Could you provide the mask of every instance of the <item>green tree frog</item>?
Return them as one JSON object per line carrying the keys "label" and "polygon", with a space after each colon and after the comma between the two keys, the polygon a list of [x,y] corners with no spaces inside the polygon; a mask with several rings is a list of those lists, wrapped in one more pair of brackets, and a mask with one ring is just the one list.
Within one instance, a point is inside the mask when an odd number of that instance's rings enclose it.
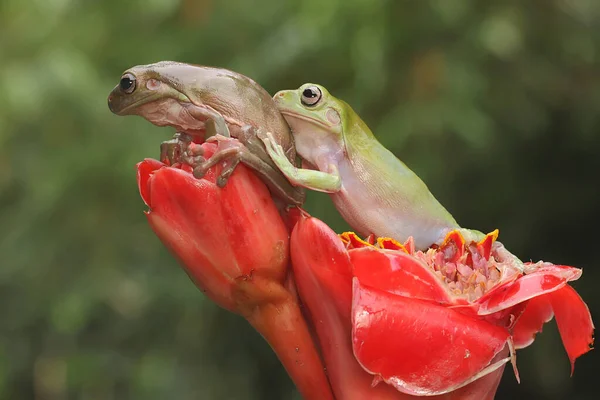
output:
{"label": "green tree frog", "polygon": [[[111,111],[118,115],[139,115],[158,126],[171,126],[177,130],[174,139],[163,143],[161,147],[161,160],[166,159],[172,162],[184,161],[195,167],[193,174],[200,178],[210,167],[223,160],[228,161],[217,181],[218,186],[223,186],[240,161],[252,168],[267,185],[274,196],[289,204],[301,205],[305,197],[304,188],[293,186],[283,175],[266,152],[263,144],[256,135],[260,128],[270,132],[272,140],[280,146],[287,160],[292,164],[297,161],[293,138],[288,125],[277,109],[270,95],[257,83],[244,75],[224,69],[167,61],[153,64],[136,66],[124,72],[120,80],[108,97],[108,105]],[[206,160],[199,154],[189,150],[190,144],[195,138],[201,141],[211,138],[219,140],[219,148],[211,158]],[[231,136],[238,141],[229,140]]]}
{"label": "green tree frog", "polygon": [[[368,127],[347,103],[332,96],[324,87],[314,84],[305,84],[298,89],[280,91],[274,97],[275,103],[292,129],[297,152],[313,169],[301,169],[292,164],[286,156],[285,149],[278,144],[276,138],[267,132],[258,134],[265,145],[270,156],[287,178],[295,185],[318,191],[329,193],[336,207],[343,217],[357,233],[365,236],[371,234],[403,241],[412,235],[416,248],[423,249],[442,240],[447,232],[460,228],[452,215],[439,203],[419,177],[380,143]],[[479,236],[479,232],[471,231],[472,235]]]}

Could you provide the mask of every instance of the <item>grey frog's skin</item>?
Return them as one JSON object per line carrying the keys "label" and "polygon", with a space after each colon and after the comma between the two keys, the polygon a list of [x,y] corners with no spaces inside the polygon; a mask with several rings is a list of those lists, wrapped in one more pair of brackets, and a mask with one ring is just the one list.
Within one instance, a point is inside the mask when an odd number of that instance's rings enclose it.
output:
{"label": "grey frog's skin", "polygon": [[[270,95],[258,84],[244,75],[224,69],[167,61],[133,67],[124,72],[118,85],[113,89],[108,98],[108,104],[111,111],[118,115],[139,115],[158,126],[173,126],[177,132],[174,139],[161,144],[161,160],[166,159],[172,162],[184,161],[195,167],[194,175],[201,178],[211,166],[223,161],[227,161],[216,183],[223,187],[239,162],[244,163],[257,172],[274,196],[290,204],[301,205],[305,198],[304,190],[291,184],[278,169],[266,151],[263,144],[256,134],[261,131],[268,131],[284,150],[285,156],[291,163],[296,164],[296,152],[289,126],[277,109]],[[216,153],[208,160],[203,159],[200,146],[193,155],[188,148],[194,137],[204,140],[211,138],[217,139],[226,146],[219,146]],[[238,139],[239,143],[225,139],[230,137]]]}

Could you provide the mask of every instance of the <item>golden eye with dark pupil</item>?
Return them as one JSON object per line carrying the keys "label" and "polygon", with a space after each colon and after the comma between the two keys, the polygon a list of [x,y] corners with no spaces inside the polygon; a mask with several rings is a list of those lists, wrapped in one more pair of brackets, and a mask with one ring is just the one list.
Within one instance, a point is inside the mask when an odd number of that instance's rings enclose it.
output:
{"label": "golden eye with dark pupil", "polygon": [[321,90],[317,87],[315,86],[311,86],[309,87],[308,87],[303,90],[301,100],[304,105],[309,106],[313,106],[317,104],[318,103],[322,96]]}
{"label": "golden eye with dark pupil", "polygon": [[136,78],[131,74],[126,74],[121,78],[119,86],[123,92],[127,93],[131,93],[135,90],[136,84]]}

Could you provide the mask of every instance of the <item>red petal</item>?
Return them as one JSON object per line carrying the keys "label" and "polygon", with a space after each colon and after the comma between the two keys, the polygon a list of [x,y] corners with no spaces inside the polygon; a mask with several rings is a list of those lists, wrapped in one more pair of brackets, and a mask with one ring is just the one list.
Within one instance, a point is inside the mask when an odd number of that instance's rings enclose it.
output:
{"label": "red petal", "polygon": [[578,279],[581,275],[581,270],[576,268],[566,266],[545,264],[533,272],[519,277],[515,281],[500,285],[491,290],[477,301],[480,306],[479,311],[479,315],[488,315],[513,306],[524,301],[558,290],[566,284],[566,282]]}
{"label": "red petal", "polygon": [[164,164],[159,161],[152,159],[145,159],[136,165],[137,173],[137,178],[138,188],[141,196],[145,204],[149,207],[151,207],[151,194],[150,189],[149,180],[152,174],[157,170],[165,166]]}
{"label": "red petal", "polygon": [[292,264],[299,293],[315,328],[326,365],[329,378],[336,397],[340,399],[357,399],[400,400],[399,393],[393,388],[383,386],[371,389],[371,375],[367,374],[357,363],[352,352],[350,319],[351,299],[351,266],[348,255],[341,240],[327,225],[315,218],[302,218],[295,226],[291,239]]}
{"label": "red petal", "polygon": [[[148,218],[156,234],[186,268],[189,275],[216,302],[227,309],[234,310],[230,292],[234,280],[243,277],[268,277],[278,282],[283,282],[288,259],[289,238],[287,230],[264,184],[244,166],[239,165],[223,189],[204,179],[196,179],[189,172],[171,167],[158,169],[149,181],[152,200],[152,209],[148,214]],[[257,293],[251,300],[257,302],[261,300]]]}
{"label": "red petal", "polygon": [[446,287],[430,268],[419,260],[403,251],[389,251],[372,248],[362,248],[349,251],[350,256],[354,269],[354,274],[362,284],[395,294],[447,304],[453,302],[452,296],[446,291]]}
{"label": "red petal", "polygon": [[594,327],[588,307],[574,289],[571,286],[567,285],[561,289],[550,294],[550,301],[552,305],[560,334],[571,363],[571,374],[573,374],[575,360],[580,356],[590,351],[593,344],[593,335]]}
{"label": "red petal", "polygon": [[542,331],[543,325],[551,320],[554,314],[552,308],[548,295],[537,296],[528,301],[525,309],[523,313],[519,318],[513,330],[513,334],[512,334],[515,346],[518,349],[524,348],[533,343],[536,334]]}
{"label": "red petal", "polygon": [[354,285],[352,316],[353,331],[352,336],[354,354],[363,368],[405,393],[416,395],[431,395],[447,393],[465,385],[503,366],[508,358],[490,365],[493,358],[504,348],[509,336],[507,331],[484,321],[471,318],[447,308],[423,301],[395,295],[364,286],[355,278]]}
{"label": "red petal", "polygon": [[173,226],[172,221],[166,220],[157,214],[152,213],[148,215],[149,223],[158,237],[180,263],[190,278],[200,289],[205,295],[221,307],[233,312],[237,312],[237,306],[232,299],[231,292],[231,277],[227,276],[211,266],[214,261],[210,256],[200,248],[191,244],[193,239],[189,234],[189,230],[178,226]]}
{"label": "red petal", "polygon": [[[235,311],[235,306],[231,301],[231,281],[242,273],[238,270],[233,272],[232,267],[237,267],[237,263],[230,249],[231,247],[226,238],[215,237],[214,232],[222,232],[226,230],[220,208],[214,206],[220,204],[220,194],[215,185],[204,180],[197,180],[189,173],[171,167],[157,170],[150,182],[154,208],[148,214],[148,219],[155,233],[185,268],[187,273],[206,295],[221,306],[231,311]],[[226,266],[218,269],[217,266]]]}
{"label": "red petal", "polygon": [[276,207],[266,186],[257,176],[244,166],[240,164],[222,191],[222,202],[221,206],[227,228],[226,235],[241,268],[245,271],[250,271],[256,275],[268,276],[278,282],[284,282],[289,254],[289,233]]}
{"label": "red petal", "polygon": [[321,221],[315,218],[300,218],[293,231],[291,239],[291,251],[293,268],[300,295],[304,302],[316,299],[318,305],[323,301],[321,296],[314,290],[318,286],[320,292],[327,293],[328,298],[335,302],[335,306],[338,312],[346,321],[350,321],[351,295],[352,267],[348,254],[342,241],[334,231]]}

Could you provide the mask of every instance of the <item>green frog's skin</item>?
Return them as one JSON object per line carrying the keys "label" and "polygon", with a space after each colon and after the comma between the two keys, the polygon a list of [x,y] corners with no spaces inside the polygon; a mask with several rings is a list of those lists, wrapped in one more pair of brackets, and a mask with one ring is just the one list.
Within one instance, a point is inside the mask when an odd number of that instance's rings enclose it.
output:
{"label": "green frog's skin", "polygon": [[[274,101],[292,129],[297,152],[313,169],[297,169],[285,156],[285,150],[277,144],[276,138],[267,134],[259,134],[270,155],[280,169],[293,184],[315,190],[329,193],[336,207],[343,217],[357,233],[365,236],[371,234],[403,241],[412,236],[418,249],[424,249],[441,242],[449,231],[460,228],[454,218],[434,197],[420,178],[380,143],[367,126],[348,104],[332,96],[324,87],[313,84],[305,84],[298,89],[281,91],[274,96]],[[479,232],[460,229],[467,239],[476,240],[484,236]]]}
{"label": "green frog's skin", "polygon": [[[275,106],[271,97],[262,87],[248,77],[229,70],[168,61],[164,61],[155,64],[136,66],[124,72],[120,81],[108,96],[108,104],[111,111],[118,115],[139,115],[158,126],[172,126],[178,131],[174,139],[161,144],[161,160],[166,159],[172,162],[184,161],[194,166],[194,175],[201,178],[211,166],[223,161],[228,161],[216,183],[223,187],[239,162],[244,163],[256,171],[274,196],[289,204],[301,205],[305,198],[304,189],[292,185],[281,173],[267,153],[257,134],[261,129],[270,132],[272,138],[282,148],[286,158],[291,163],[297,162],[293,138],[288,125]],[[219,141],[218,151],[207,161],[202,156],[200,147],[196,145],[194,154],[188,146],[194,139]]]}

